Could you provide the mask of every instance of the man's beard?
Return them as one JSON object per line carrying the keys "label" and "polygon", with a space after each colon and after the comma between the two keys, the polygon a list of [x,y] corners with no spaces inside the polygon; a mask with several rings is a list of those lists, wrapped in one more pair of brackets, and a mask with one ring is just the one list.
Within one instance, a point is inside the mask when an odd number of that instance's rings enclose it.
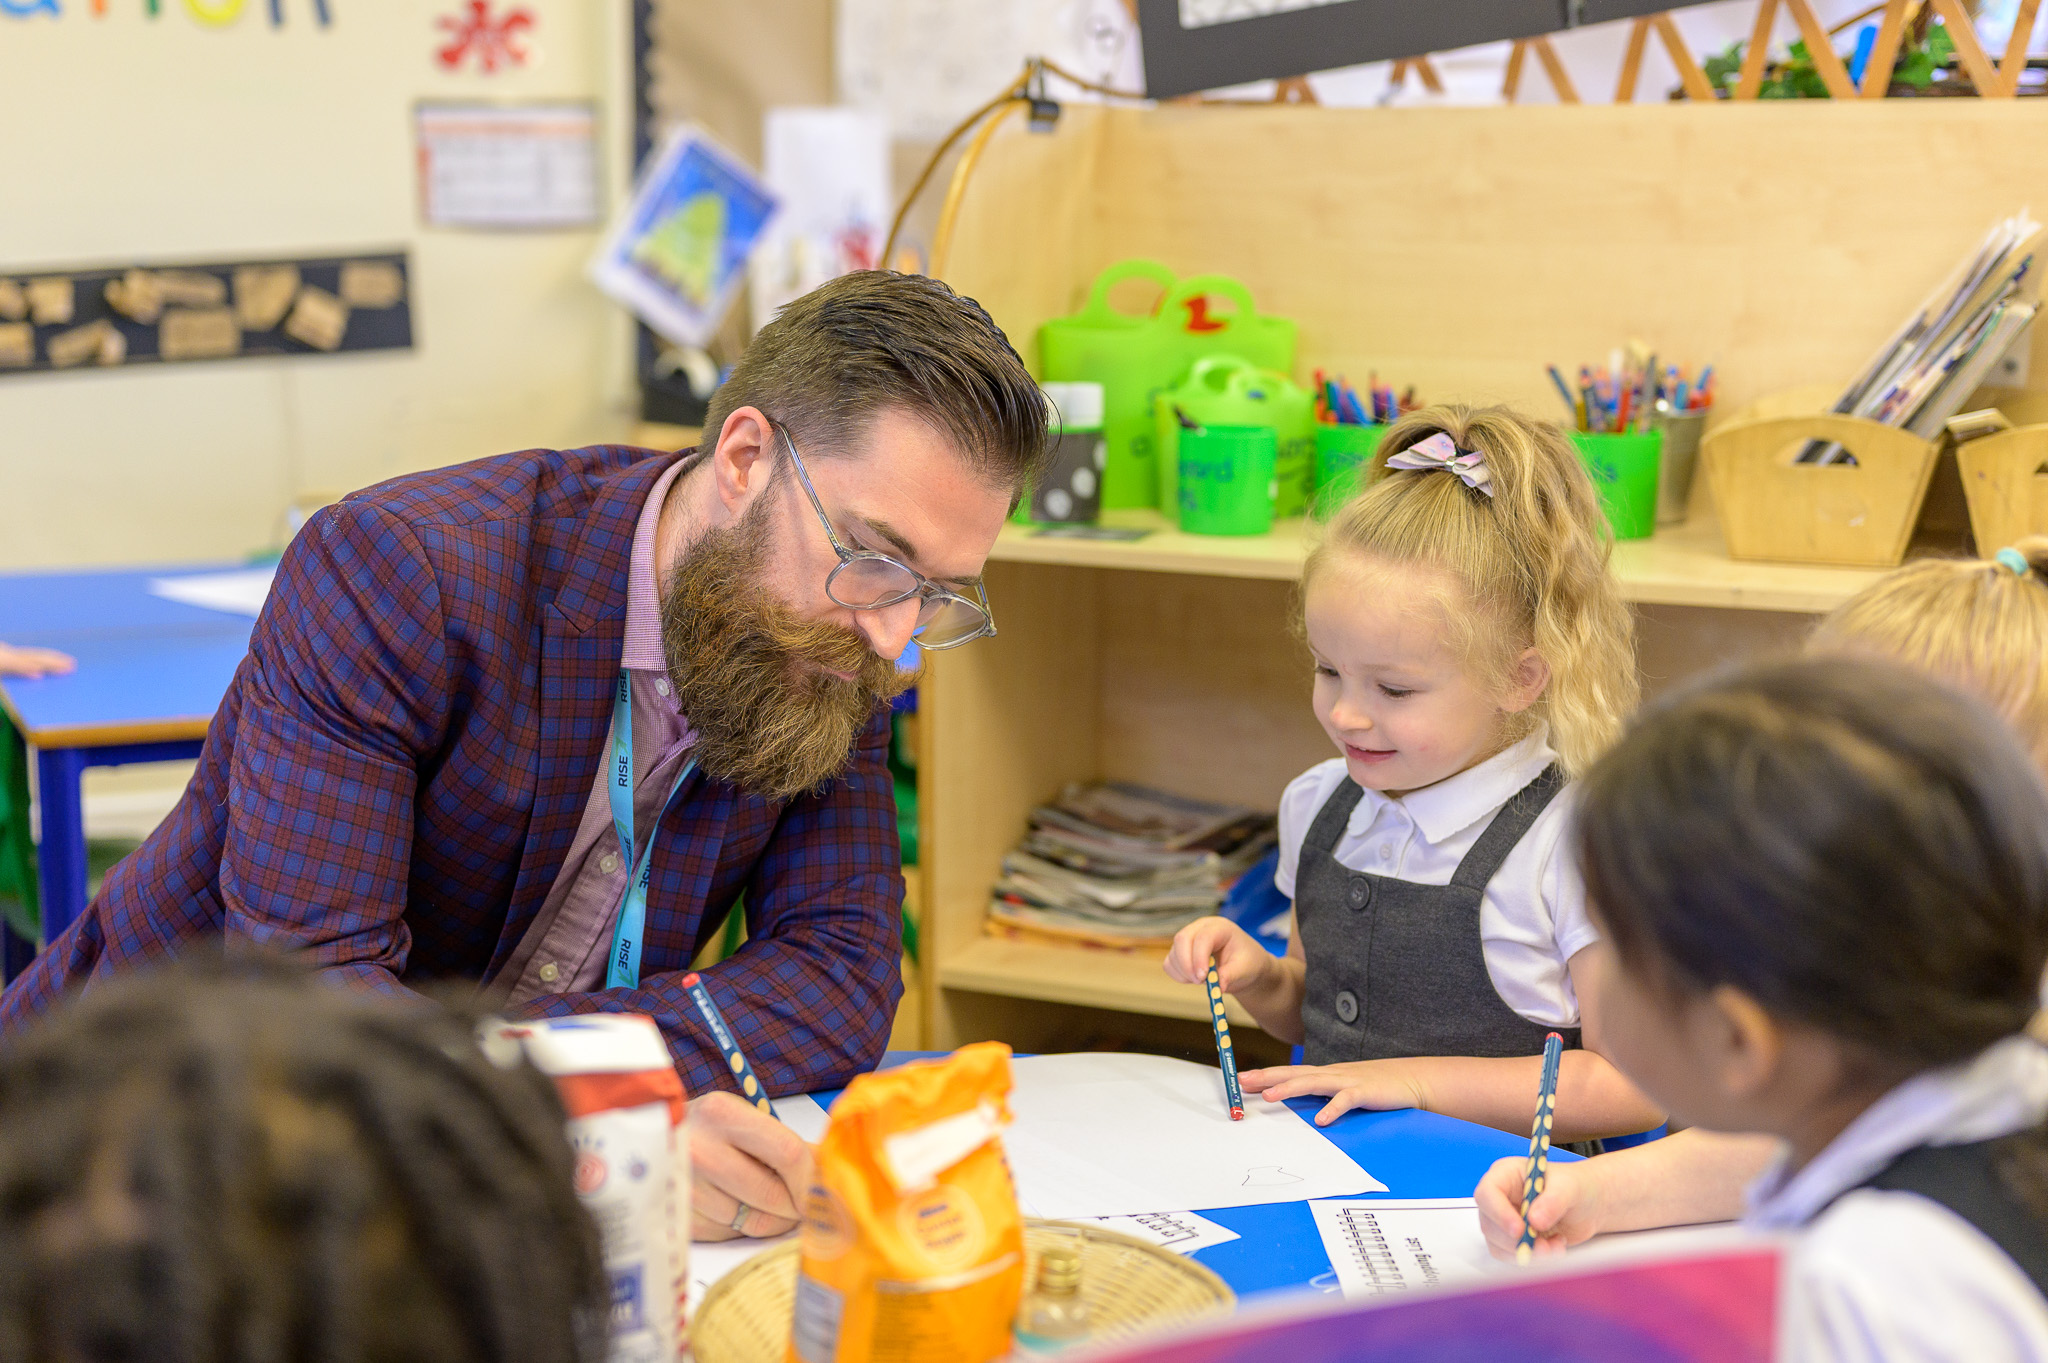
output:
{"label": "man's beard", "polygon": [[806,619],[772,597],[762,584],[767,543],[765,498],[753,505],[736,525],[704,531],[676,565],[661,597],[663,649],[678,705],[697,737],[691,753],[704,774],[760,796],[783,800],[819,786],[848,767],[854,742],[878,703],[903,692],[916,678],[875,653],[864,635],[836,623]]}

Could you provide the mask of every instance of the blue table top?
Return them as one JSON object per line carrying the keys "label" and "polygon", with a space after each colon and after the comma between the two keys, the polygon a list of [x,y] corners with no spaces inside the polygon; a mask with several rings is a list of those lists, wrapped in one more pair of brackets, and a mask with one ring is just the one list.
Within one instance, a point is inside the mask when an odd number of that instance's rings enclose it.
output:
{"label": "blue table top", "polygon": [[[1470,1197],[1486,1169],[1500,1157],[1528,1153],[1529,1138],[1426,1112],[1405,1110],[1388,1112],[1350,1111],[1321,1131],[1388,1188],[1386,1193],[1367,1196],[1398,1199]],[[1215,1271],[1241,1297],[1258,1293],[1315,1287],[1334,1294],[1338,1287],[1306,1201],[1198,1211],[1202,1216],[1239,1233],[1239,1239],[1198,1251],[1192,1257]],[[1310,1122],[1326,1098],[1291,1099],[1288,1105]],[[890,1051],[881,1063],[884,1068],[916,1059],[934,1058],[934,1053]],[[827,1109],[841,1092],[837,1090],[813,1095]],[[1561,1150],[1552,1152],[1553,1160],[1568,1161],[1579,1157]]]}
{"label": "blue table top", "polygon": [[247,648],[253,619],[161,598],[148,592],[149,579],[223,570],[242,565],[183,565],[158,569],[0,575],[0,641],[59,649],[77,658],[78,670],[64,677],[0,680],[0,698],[33,743],[44,747],[199,736],[219,704]]}

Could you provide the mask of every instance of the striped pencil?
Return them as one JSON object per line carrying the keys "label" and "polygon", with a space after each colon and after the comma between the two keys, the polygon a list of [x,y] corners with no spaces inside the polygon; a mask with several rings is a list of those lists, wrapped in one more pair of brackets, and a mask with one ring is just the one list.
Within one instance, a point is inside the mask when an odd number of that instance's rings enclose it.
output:
{"label": "striped pencil", "polygon": [[1524,1218],[1524,1229],[1516,1250],[1517,1264],[1527,1264],[1533,1255],[1536,1237],[1528,1219],[1531,1208],[1544,1189],[1547,1177],[1547,1165],[1563,1041],[1560,1034],[1553,1032],[1546,1037],[1537,1109],[1534,1120],[1521,1210]]}
{"label": "striped pencil", "polygon": [[1219,1058],[1231,1120],[1240,1122],[1244,1117],[1244,1106],[1216,963],[1212,957],[1207,970],[1206,982]]}
{"label": "striped pencil", "polygon": [[765,1112],[774,1112],[771,1103],[731,1033],[720,1011],[698,973],[692,972],[683,977],[682,984],[687,989],[709,1028],[744,1096]]}

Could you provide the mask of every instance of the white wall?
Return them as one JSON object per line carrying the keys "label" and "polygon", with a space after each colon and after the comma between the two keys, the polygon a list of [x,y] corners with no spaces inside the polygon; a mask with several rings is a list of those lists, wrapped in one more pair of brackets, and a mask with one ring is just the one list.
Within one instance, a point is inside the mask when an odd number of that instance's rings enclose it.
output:
{"label": "white wall", "polygon": [[520,0],[537,15],[538,66],[490,75],[441,71],[435,17],[459,11],[462,0],[328,0],[332,27],[315,26],[312,0],[283,0],[285,24],[272,27],[266,0],[252,0],[228,27],[202,26],[183,0],[161,0],[161,17],[146,18],[144,0],[112,0],[97,18],[90,0],[60,0],[62,15],[0,18],[0,274],[47,266],[325,254],[398,243],[412,250],[414,350],[0,376],[0,568],[230,559],[275,542],[286,503],[304,492],[351,489],[397,473],[532,445],[567,445],[619,438],[629,424],[630,332],[623,316],[583,279],[594,232],[476,233],[419,224],[411,115],[414,100],[564,98],[599,100],[610,207],[623,180],[630,104],[626,0]]}

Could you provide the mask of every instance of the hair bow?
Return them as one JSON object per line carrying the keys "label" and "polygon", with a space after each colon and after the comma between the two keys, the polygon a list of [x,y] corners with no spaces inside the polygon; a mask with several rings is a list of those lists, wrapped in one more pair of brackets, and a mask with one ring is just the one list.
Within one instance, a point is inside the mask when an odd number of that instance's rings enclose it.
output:
{"label": "hair bow", "polygon": [[1478,452],[1459,448],[1447,433],[1437,432],[1393,455],[1387,461],[1386,468],[1425,471],[1441,470],[1455,475],[1470,488],[1494,497],[1490,473],[1483,455]]}

